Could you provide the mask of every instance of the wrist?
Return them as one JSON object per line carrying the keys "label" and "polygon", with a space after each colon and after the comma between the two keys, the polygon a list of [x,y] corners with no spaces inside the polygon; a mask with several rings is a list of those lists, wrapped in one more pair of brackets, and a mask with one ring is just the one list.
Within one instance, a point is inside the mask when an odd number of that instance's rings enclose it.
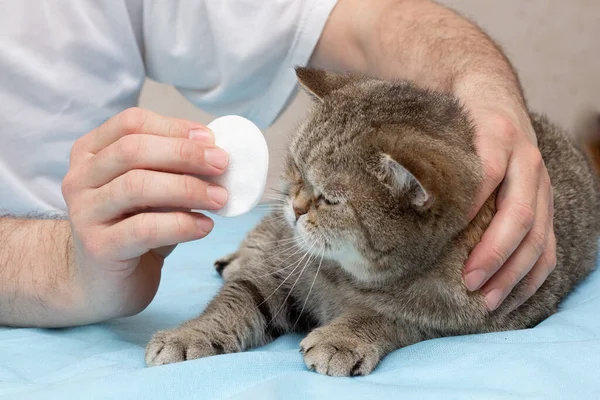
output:
{"label": "wrist", "polygon": [[85,288],[75,252],[71,227],[68,221],[62,221],[50,232],[57,240],[57,247],[55,265],[54,277],[48,277],[44,288],[39,288],[40,296],[47,305],[49,319],[44,325],[50,327],[54,326],[58,327],[85,324],[86,315],[90,315],[90,309],[86,300]]}
{"label": "wrist", "polygon": [[516,130],[526,134],[533,143],[538,143],[532,126],[529,114],[518,79],[515,75],[507,74],[500,75],[494,74],[472,73],[464,75],[455,81],[453,89],[453,94],[458,97],[473,119],[477,123],[483,120],[492,118],[499,119],[498,123],[502,124],[507,132]]}

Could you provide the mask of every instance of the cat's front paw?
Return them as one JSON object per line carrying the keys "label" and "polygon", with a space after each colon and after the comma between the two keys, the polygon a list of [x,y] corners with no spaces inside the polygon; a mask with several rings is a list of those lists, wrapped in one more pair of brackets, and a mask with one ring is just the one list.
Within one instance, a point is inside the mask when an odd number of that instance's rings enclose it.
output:
{"label": "cat's front paw", "polygon": [[325,327],[311,332],[300,344],[306,366],[310,369],[322,374],[333,376],[364,376],[369,374],[376,366],[381,358],[375,346],[362,342],[356,337],[341,335],[337,332],[329,330]]}
{"label": "cat's front paw", "polygon": [[239,256],[238,252],[234,252],[219,259],[215,261],[214,265],[216,270],[219,275],[223,276],[224,271],[232,262],[236,260]]}
{"label": "cat's front paw", "polygon": [[173,363],[205,357],[221,354],[225,353],[223,344],[216,341],[211,341],[208,336],[198,331],[188,328],[183,327],[171,330],[157,332],[152,338],[146,348],[145,361],[148,366],[155,366]]}

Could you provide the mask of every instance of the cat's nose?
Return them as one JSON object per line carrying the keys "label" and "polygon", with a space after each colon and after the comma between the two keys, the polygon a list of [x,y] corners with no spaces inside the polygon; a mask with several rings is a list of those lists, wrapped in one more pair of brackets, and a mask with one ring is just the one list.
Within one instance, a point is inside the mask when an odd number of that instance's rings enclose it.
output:
{"label": "cat's nose", "polygon": [[297,221],[301,216],[306,214],[307,212],[305,208],[297,207],[298,206],[293,206],[293,208],[296,220]]}

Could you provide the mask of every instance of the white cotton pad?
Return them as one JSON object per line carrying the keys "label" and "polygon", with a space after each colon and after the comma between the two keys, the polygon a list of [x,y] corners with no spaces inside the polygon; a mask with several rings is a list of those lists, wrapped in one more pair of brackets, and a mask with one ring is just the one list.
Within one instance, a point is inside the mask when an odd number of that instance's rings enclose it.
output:
{"label": "white cotton pad", "polygon": [[211,122],[208,126],[213,132],[215,136],[215,144],[227,152],[229,156],[229,164],[226,170],[222,175],[214,177],[204,177],[205,180],[216,184],[228,190],[228,200],[223,208],[212,213],[227,217],[239,216],[252,210],[260,201],[264,192],[268,174],[269,157],[267,144],[259,128],[250,121],[240,116],[231,115],[218,118]]}

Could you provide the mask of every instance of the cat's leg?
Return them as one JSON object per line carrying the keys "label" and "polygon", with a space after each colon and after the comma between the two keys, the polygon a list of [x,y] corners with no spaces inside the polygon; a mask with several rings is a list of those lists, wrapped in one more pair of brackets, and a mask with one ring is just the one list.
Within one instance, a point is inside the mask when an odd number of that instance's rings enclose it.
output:
{"label": "cat's leg", "polygon": [[385,355],[398,348],[420,341],[419,333],[399,326],[396,322],[371,312],[365,311],[363,312],[349,312],[341,315],[328,324],[311,332],[300,344],[305,363],[308,368],[322,374],[333,376],[347,376],[368,375]]}
{"label": "cat's leg", "polygon": [[[240,352],[247,349],[263,345],[273,340],[286,331],[273,315],[273,310],[284,300],[280,292],[275,291],[274,282],[270,285],[263,284],[259,287],[252,280],[234,280],[226,283],[219,293],[211,302],[200,316],[183,324],[176,329],[158,332],[153,336],[146,350],[146,363],[150,366],[166,364],[226,353]],[[271,289],[269,293],[264,292]],[[269,298],[271,293],[275,293]]]}
{"label": "cat's leg", "polygon": [[282,259],[286,260],[286,256],[293,253],[299,247],[297,242],[291,234],[290,228],[282,218],[281,212],[276,211],[262,220],[247,236],[243,241],[237,251],[219,259],[215,263],[215,268],[225,281],[240,277],[239,272],[243,270],[247,272],[248,268],[259,269],[261,261],[267,259],[274,262],[277,260],[276,256],[281,255]]}

